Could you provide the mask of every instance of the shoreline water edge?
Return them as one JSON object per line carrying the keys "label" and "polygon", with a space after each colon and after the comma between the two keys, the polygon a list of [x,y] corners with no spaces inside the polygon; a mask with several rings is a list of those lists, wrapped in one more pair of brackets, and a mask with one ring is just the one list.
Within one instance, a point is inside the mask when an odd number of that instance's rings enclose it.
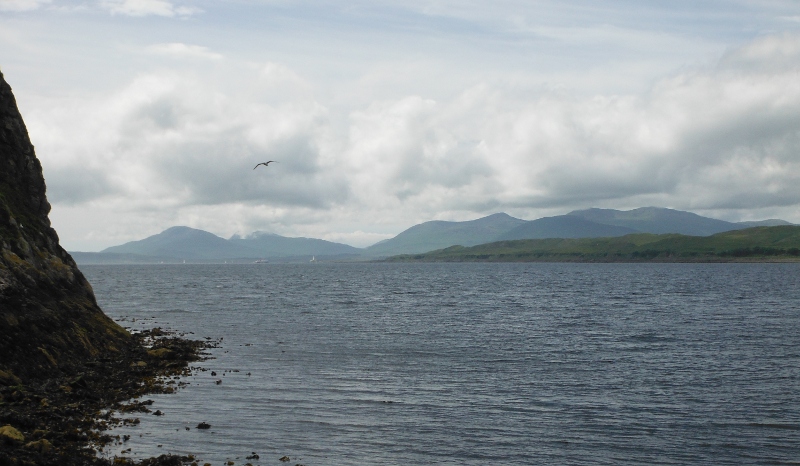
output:
{"label": "shoreline water edge", "polygon": [[110,435],[106,431],[116,426],[139,423],[138,416],[151,412],[148,406],[153,402],[142,398],[149,394],[172,393],[186,385],[179,378],[200,369],[189,364],[209,359],[208,349],[217,347],[218,341],[203,341],[186,339],[158,327],[133,334],[132,344],[114,353],[104,353],[57,377],[23,381],[11,373],[0,372],[0,465],[95,465],[100,466],[125,464],[142,466],[200,464],[193,456],[163,455],[136,461],[121,456],[103,457],[103,450],[110,445],[124,443],[128,439]]}
{"label": "shoreline water edge", "polygon": [[[103,432],[115,425],[138,422],[134,414],[147,411],[147,403],[138,399],[149,393],[170,393],[176,389],[175,377],[191,373],[190,363],[202,360],[208,355],[203,351],[215,345],[215,341],[192,341],[157,328],[139,332],[129,332],[106,315],[98,305],[92,288],[73,259],[61,246],[49,218],[50,208],[41,164],[37,157],[11,89],[0,72],[0,466],[133,464],[126,459],[104,458],[97,454],[107,445],[118,440]],[[140,461],[142,465],[176,465],[194,461],[190,458],[164,456]]]}

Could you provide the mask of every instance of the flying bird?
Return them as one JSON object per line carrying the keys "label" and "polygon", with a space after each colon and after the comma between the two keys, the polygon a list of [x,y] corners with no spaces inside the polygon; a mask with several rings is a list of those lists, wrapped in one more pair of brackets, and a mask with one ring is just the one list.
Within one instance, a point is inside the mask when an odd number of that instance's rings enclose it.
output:
{"label": "flying bird", "polygon": [[277,163],[279,162],[275,161],[270,160],[270,161],[260,163],[255,166],[253,170],[255,170],[258,166],[262,165],[267,166],[271,163]]}

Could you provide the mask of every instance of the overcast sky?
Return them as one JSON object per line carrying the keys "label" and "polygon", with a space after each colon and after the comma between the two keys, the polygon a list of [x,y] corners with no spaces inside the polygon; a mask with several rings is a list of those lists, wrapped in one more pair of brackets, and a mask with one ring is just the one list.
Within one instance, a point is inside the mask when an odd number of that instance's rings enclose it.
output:
{"label": "overcast sky", "polygon": [[[153,0],[0,0],[0,69],[12,87],[46,175],[53,224],[67,250],[94,251],[154,234],[174,225],[188,225],[226,237],[260,231],[315,237],[364,247],[427,220],[470,220],[499,211],[528,220],[590,207],[627,209],[645,206],[671,207],[727,220],[782,219],[800,223],[800,2],[793,0],[648,1],[502,0],[496,1],[406,0],[332,1],[276,0],[184,1]],[[254,164],[268,160],[280,162],[253,171]]]}

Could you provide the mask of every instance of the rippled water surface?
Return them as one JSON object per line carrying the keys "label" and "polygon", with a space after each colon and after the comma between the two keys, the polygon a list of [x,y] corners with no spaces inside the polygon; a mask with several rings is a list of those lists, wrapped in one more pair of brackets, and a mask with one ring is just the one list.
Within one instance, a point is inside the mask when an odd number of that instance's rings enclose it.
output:
{"label": "rippled water surface", "polygon": [[[428,464],[780,464],[800,461],[800,264],[306,264],[81,266],[105,311],[126,326],[160,326],[224,340],[205,367],[218,373],[202,372],[186,379],[191,385],[176,394],[151,397],[164,416],[141,415],[141,425],[117,430],[133,436],[125,446],[135,456],[191,452],[216,465],[232,459],[237,464],[276,464],[284,454],[305,465]],[[213,425],[207,432],[194,428],[201,420]],[[261,459],[245,460],[255,451]]]}

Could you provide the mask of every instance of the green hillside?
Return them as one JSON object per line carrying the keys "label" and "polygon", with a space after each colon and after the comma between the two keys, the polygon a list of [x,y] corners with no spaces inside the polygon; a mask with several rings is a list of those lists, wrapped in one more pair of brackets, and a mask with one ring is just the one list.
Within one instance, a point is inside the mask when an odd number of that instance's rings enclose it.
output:
{"label": "green hillside", "polygon": [[485,261],[616,262],[643,261],[679,262],[755,261],[800,260],[800,226],[772,226],[730,231],[708,236],[690,236],[675,234],[633,234],[620,237],[606,238],[550,239],[502,241],[469,247],[455,246],[422,254],[392,256],[388,261]]}

